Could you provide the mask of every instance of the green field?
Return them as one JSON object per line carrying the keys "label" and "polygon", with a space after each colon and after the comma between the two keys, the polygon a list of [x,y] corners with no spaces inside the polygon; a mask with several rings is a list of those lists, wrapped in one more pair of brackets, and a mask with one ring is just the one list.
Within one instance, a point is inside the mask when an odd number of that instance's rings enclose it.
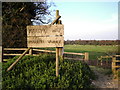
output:
{"label": "green field", "polygon": [[[118,46],[111,46],[113,45],[109,46],[111,45],[107,46],[93,45],[65,45],[64,48],[65,53],[66,52],[70,52],[81,53],[88,52],[89,54],[90,61],[91,60],[95,60],[99,58],[101,56],[107,56],[116,55],[117,52],[118,54]],[[55,48],[41,48],[44,49],[51,50],[55,50]]]}
{"label": "green field", "polygon": [[107,56],[111,55],[115,55],[118,51],[118,46],[102,46],[88,45],[65,45],[64,50],[66,52],[72,52],[81,53],[88,52],[90,56],[91,61],[92,60],[96,60],[98,58],[96,57],[105,56],[107,55]]}

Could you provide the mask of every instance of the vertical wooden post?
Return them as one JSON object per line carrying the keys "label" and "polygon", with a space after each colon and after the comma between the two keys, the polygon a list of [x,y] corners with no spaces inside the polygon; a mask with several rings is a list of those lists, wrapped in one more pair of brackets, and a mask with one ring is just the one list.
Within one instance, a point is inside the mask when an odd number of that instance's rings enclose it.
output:
{"label": "vertical wooden post", "polygon": [[59,48],[56,48],[56,76],[60,75],[59,74]]}
{"label": "vertical wooden post", "polygon": [[62,24],[62,21],[60,20],[59,19],[58,24]]}
{"label": "vertical wooden post", "polygon": [[85,53],[85,57],[84,60],[89,60],[89,53]]}
{"label": "vertical wooden post", "polygon": [[[63,52],[64,54],[63,49],[64,51],[63,47],[59,47],[59,55],[63,61]],[[59,10],[56,10],[56,19],[59,15]],[[58,24],[62,24],[62,22],[63,21],[59,20],[55,23]]]}
{"label": "vertical wooden post", "polygon": [[[56,19],[59,15],[59,10],[56,10]],[[56,24],[58,24],[58,20],[57,19]]]}
{"label": "vertical wooden post", "polygon": [[29,53],[29,55],[32,55],[32,48],[30,48]]}
{"label": "vertical wooden post", "polygon": [[[57,46],[56,51],[56,76],[60,75],[59,74],[59,48]],[[56,10],[56,19],[59,15],[59,10]],[[58,20],[57,19],[56,24],[58,24]]]}
{"label": "vertical wooden post", "polygon": [[116,57],[113,56],[112,59],[112,72],[115,73],[115,66],[114,68],[115,64]]}
{"label": "vertical wooden post", "polygon": [[101,67],[103,64],[102,59],[100,61],[101,63]]}
{"label": "vertical wooden post", "polygon": [[4,47],[0,46],[0,62],[3,62],[3,48]]}
{"label": "vertical wooden post", "polygon": [[2,56],[1,59],[2,57],[2,62],[4,62],[3,58],[4,50],[3,45],[2,47],[2,51],[1,54],[2,52]]}
{"label": "vertical wooden post", "polygon": [[[60,56],[62,60],[63,58],[63,47],[57,47],[56,50],[56,76],[60,75],[59,74],[59,64]],[[57,20],[56,23],[57,24],[62,24],[62,21],[61,20]],[[56,19],[59,15],[59,10],[56,10]]]}
{"label": "vertical wooden post", "polygon": [[63,47],[59,47],[59,53],[60,59],[64,60],[63,59],[63,55],[64,51],[63,52]]}
{"label": "vertical wooden post", "polygon": [[116,69],[116,56],[113,56],[112,59],[112,71],[114,75],[113,77],[116,78],[118,78],[117,74],[118,76]]}

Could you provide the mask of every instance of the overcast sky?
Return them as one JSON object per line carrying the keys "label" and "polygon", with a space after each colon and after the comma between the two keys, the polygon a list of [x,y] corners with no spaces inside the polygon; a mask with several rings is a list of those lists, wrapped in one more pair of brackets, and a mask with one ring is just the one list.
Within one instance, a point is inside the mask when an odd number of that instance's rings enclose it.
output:
{"label": "overcast sky", "polygon": [[56,7],[53,9],[59,10],[61,17],[62,22],[64,25],[64,29],[65,35],[64,33],[65,40],[76,40],[80,39],[85,40],[114,40],[118,39],[118,2],[84,2],[74,1],[70,2],[68,1],[66,2],[62,1],[64,2],[57,1],[56,3],[55,1]]}

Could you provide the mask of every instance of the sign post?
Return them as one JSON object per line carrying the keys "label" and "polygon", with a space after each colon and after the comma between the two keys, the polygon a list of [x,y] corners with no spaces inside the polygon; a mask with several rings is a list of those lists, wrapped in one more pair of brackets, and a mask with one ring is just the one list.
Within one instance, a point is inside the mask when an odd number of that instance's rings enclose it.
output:
{"label": "sign post", "polygon": [[[63,51],[62,53],[63,47],[57,47],[56,50],[56,76],[60,75],[59,74],[59,63],[60,59],[63,59]],[[56,18],[60,16],[59,14],[59,10],[56,10]],[[61,21],[62,20],[57,20],[56,23],[58,25],[62,24]]]}
{"label": "sign post", "polygon": [[[62,50],[63,52],[64,42],[64,36],[63,38],[64,32],[64,25],[62,25],[60,20],[57,20],[62,16],[59,16],[59,12],[57,9],[56,14],[56,19],[51,23],[53,24],[47,25],[41,25],[31,26],[27,26],[27,46],[32,48],[33,47],[56,47],[56,76],[60,75],[59,74],[59,64],[60,56],[62,57],[63,55]],[[56,23],[56,25],[52,25],[55,23]],[[29,53],[32,54],[32,51]]]}
{"label": "sign post", "polygon": [[60,75],[59,74],[59,48],[56,48],[56,76]]}

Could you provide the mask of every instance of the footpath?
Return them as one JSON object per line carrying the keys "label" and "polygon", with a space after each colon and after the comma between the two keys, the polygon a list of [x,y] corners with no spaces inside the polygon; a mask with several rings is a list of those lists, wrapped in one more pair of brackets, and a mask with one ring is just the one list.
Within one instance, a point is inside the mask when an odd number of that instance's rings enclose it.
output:
{"label": "footpath", "polygon": [[118,84],[118,79],[114,79],[112,73],[111,74],[110,70],[102,69],[104,68],[98,68],[93,66],[89,67],[91,68],[91,71],[92,69],[97,77],[97,79],[92,81],[92,84],[97,88],[113,88],[111,89],[119,88],[118,90],[120,90],[120,85],[119,87]]}

